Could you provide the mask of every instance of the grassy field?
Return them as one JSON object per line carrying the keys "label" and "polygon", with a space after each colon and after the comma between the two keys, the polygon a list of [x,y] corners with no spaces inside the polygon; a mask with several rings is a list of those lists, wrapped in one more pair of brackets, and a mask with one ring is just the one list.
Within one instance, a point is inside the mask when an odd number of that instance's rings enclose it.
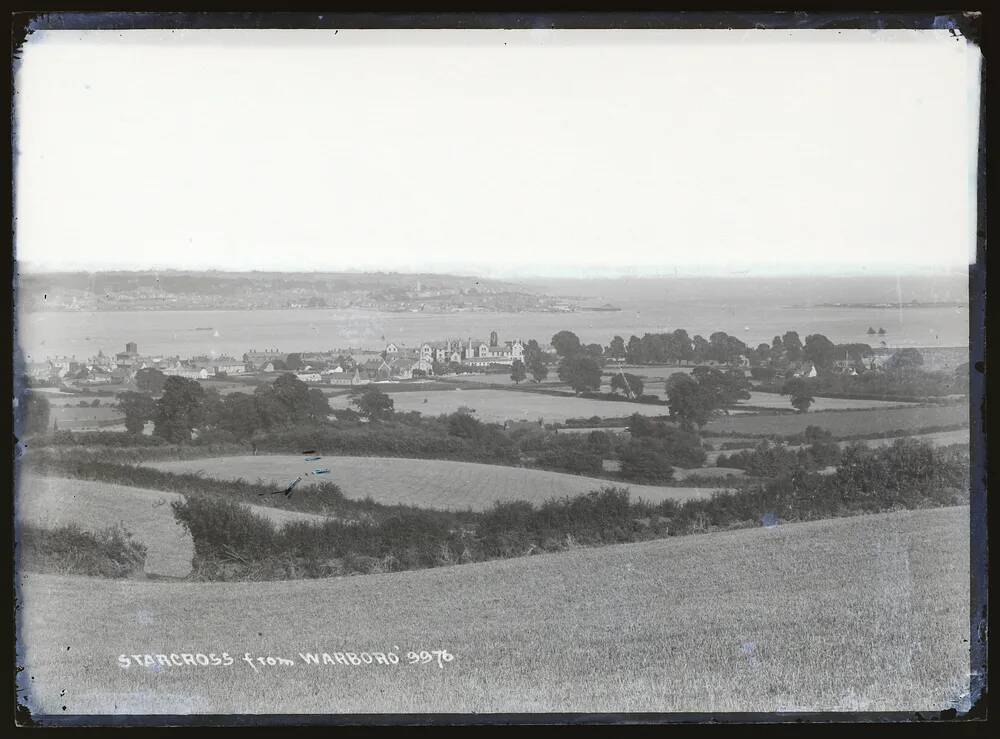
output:
{"label": "grassy field", "polygon": [[[969,429],[962,430],[944,431],[925,434],[914,435],[913,438],[929,442],[937,446],[946,446],[962,444],[969,445],[971,440],[971,433]],[[891,446],[899,437],[875,439],[862,440],[865,445],[871,447]],[[841,446],[845,446],[852,442],[841,442]]]}
{"label": "grassy field", "polygon": [[[411,392],[392,394],[395,410],[404,412],[415,411],[431,416],[454,412],[463,406],[474,408],[476,417],[485,422],[502,422],[509,420],[543,421],[547,423],[564,422],[567,418],[612,417],[624,417],[636,413],[651,416],[668,415],[668,407],[619,401],[606,401],[505,390],[473,389],[466,390],[456,389],[448,391]],[[330,398],[330,406],[335,409],[348,408],[349,399],[345,396]]]}
{"label": "grassy field", "polygon": [[[809,411],[865,409],[877,409],[901,407],[915,407],[914,403],[894,401],[866,400],[820,397],[816,397]],[[789,397],[774,393],[751,391],[751,398],[741,402],[736,406],[743,405],[770,408],[792,410]]]}
{"label": "grassy field", "polygon": [[[457,375],[448,375],[441,379],[446,382],[469,384],[480,384],[504,387],[515,387],[519,385],[510,378],[510,372],[505,373]],[[548,387],[561,384],[554,371],[550,369],[550,374],[542,381],[537,383],[530,379],[522,381],[521,385],[532,387]]]}
{"label": "grassy field", "polygon": [[968,422],[968,406],[964,404],[939,406],[919,406],[896,408],[816,412],[786,415],[736,415],[715,417],[705,426],[704,431],[711,433],[756,434],[788,435],[803,432],[807,426],[814,425],[828,430],[836,436],[904,430],[918,431],[926,427],[957,425]]}
{"label": "grassy field", "polygon": [[304,478],[300,486],[325,481],[337,483],[348,498],[359,499],[370,497],[378,503],[414,505],[427,508],[484,510],[500,500],[526,500],[539,503],[553,497],[578,495],[607,486],[629,487],[633,495],[653,502],[710,497],[712,489],[639,485],[542,470],[452,461],[375,457],[325,457],[319,462],[304,462],[301,456],[259,455],[158,462],[150,462],[148,466],[171,472],[186,473],[203,472],[206,476],[224,479],[266,480],[285,485],[299,475],[321,466],[329,467],[331,474]]}
{"label": "grassy field", "polygon": [[[83,408],[70,405],[52,406],[50,412],[49,426],[57,422],[60,430],[79,430],[105,428],[110,425],[124,420],[124,416],[118,409],[102,405],[95,408],[89,407]],[[111,402],[104,399],[101,403]]]}
{"label": "grassy field", "polygon": [[[90,481],[25,475],[21,479],[15,499],[15,519],[18,524],[29,523],[47,527],[55,527],[75,523],[85,530],[98,530],[121,521],[136,538],[148,547],[146,573],[183,578],[190,572],[193,546],[190,536],[174,519],[169,503],[180,498],[179,494]],[[254,505],[254,511],[280,524],[296,520],[316,520],[319,516]]]}
{"label": "grassy field", "polygon": [[[311,581],[236,583],[165,583],[38,575],[19,576],[19,700],[37,714],[142,713],[545,712],[940,710],[960,703],[968,688],[968,507],[887,514],[720,533],[427,570]],[[230,667],[119,667],[118,654],[226,652],[237,659]],[[399,665],[304,665],[299,652],[399,652]],[[453,662],[409,665],[406,651],[447,649]],[[289,658],[294,665],[252,668],[242,660],[243,654]]]}

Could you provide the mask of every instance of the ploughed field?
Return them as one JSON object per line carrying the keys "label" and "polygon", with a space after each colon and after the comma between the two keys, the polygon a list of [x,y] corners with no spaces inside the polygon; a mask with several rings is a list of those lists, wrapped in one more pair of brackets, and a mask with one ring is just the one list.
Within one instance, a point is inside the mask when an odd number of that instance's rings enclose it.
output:
{"label": "ploughed field", "polygon": [[305,462],[304,457],[283,455],[256,455],[155,462],[148,462],[147,466],[174,473],[197,473],[220,479],[243,479],[251,483],[260,479],[283,487],[299,476],[321,467],[330,468],[330,473],[305,477],[296,489],[296,495],[309,495],[308,485],[329,480],[340,486],[345,496],[352,499],[371,498],[379,503],[412,505],[426,508],[486,510],[498,501],[526,500],[537,504],[554,497],[575,496],[608,486],[627,487],[634,497],[656,503],[666,499],[679,500],[710,497],[713,490],[708,488],[641,485],[535,469],[452,461],[399,458],[325,456],[319,461]]}
{"label": "ploughed field", "polygon": [[[21,476],[15,499],[15,520],[17,525],[30,524],[48,528],[53,528],[76,523],[81,529],[96,531],[120,522],[147,547],[146,573],[151,574],[180,577],[190,574],[194,550],[190,535],[175,520],[169,503],[181,498],[180,494],[100,482],[40,476],[30,474]],[[261,506],[252,506],[252,510],[280,525],[292,521],[321,519],[316,515]]]}
{"label": "ploughed field", "polygon": [[[893,513],[710,534],[418,571],[317,580],[240,583],[180,583],[19,574],[19,698],[34,714],[189,713],[792,711],[936,711],[960,704],[969,687],[968,507]],[[180,665],[122,666],[118,655],[177,654]],[[453,661],[409,665],[408,650],[447,650]],[[181,654],[229,655],[232,665],[185,664]],[[252,667],[241,659],[245,655],[289,659],[293,664]],[[371,653],[397,654],[399,664],[378,664]],[[335,657],[349,651],[360,664],[342,664]],[[305,664],[299,653],[316,654],[320,664]]]}

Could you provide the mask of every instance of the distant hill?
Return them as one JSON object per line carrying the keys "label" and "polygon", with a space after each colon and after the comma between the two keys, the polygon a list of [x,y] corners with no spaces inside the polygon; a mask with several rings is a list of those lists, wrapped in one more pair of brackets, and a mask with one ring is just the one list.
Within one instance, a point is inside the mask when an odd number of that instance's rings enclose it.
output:
{"label": "distant hill", "polygon": [[20,305],[27,310],[109,310],[298,308],[305,307],[356,307],[386,310],[545,310],[551,301],[537,290],[515,283],[469,276],[433,274],[319,272],[290,273],[274,272],[167,271],[71,272],[21,272],[19,290]]}

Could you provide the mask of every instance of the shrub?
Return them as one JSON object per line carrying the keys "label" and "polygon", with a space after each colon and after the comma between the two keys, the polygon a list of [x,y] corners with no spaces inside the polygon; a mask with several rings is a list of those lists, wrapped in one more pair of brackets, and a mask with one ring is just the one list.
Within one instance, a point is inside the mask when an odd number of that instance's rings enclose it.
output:
{"label": "shrub", "polygon": [[649,438],[631,439],[619,452],[621,463],[621,475],[625,479],[637,482],[652,483],[666,482],[672,478],[673,470],[668,457],[661,443],[657,439]]}
{"label": "shrub", "polygon": [[20,565],[29,571],[48,573],[84,575],[111,578],[127,578],[141,575],[144,571],[147,548],[120,525],[112,526],[95,532],[83,531],[76,523],[51,529],[28,525],[21,526],[18,544],[20,551]]}

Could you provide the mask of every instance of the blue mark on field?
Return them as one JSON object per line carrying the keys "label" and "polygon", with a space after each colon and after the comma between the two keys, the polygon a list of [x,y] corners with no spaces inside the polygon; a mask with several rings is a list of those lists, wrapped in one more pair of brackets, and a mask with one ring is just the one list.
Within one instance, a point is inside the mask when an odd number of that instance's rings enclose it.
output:
{"label": "blue mark on field", "polygon": [[773,528],[779,525],[779,520],[776,514],[770,512],[763,514],[762,521],[762,525],[767,528]]}

